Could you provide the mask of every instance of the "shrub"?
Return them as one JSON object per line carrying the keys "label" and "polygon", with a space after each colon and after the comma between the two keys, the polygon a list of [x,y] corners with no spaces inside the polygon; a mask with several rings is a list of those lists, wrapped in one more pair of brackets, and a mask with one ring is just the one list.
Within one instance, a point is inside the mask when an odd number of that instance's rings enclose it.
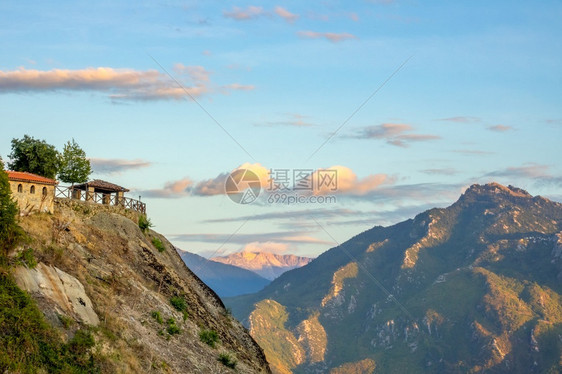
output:
{"label": "shrub", "polygon": [[68,344],[68,353],[71,358],[81,366],[85,368],[88,367],[93,366],[93,357],[89,351],[95,344],[94,338],[90,331],[86,330],[78,330],[75,335]]}
{"label": "shrub", "polygon": [[187,304],[184,298],[183,298],[179,296],[174,296],[170,298],[170,304],[177,310],[181,312],[186,311],[187,309]]}
{"label": "shrub", "polygon": [[96,373],[100,371],[90,351],[95,343],[94,339],[89,330],[78,330],[73,338],[66,345],[57,333],[45,320],[43,315],[29,295],[20,289],[6,270],[0,267],[0,348],[0,372],[21,373],[47,372],[52,373]]}
{"label": "shrub", "polygon": [[168,334],[172,335],[177,334],[179,334],[181,331],[179,327],[177,326],[175,321],[173,318],[169,318],[167,321],[167,326],[168,324],[167,330]]}
{"label": "shrub", "polygon": [[37,266],[37,262],[34,256],[33,250],[32,248],[28,248],[20,252],[16,257],[16,263],[19,264],[24,265],[31,269],[35,268]]}
{"label": "shrub", "polygon": [[151,314],[152,318],[154,318],[155,319],[157,323],[162,324],[163,322],[162,316],[161,315],[159,311],[152,311]]}
{"label": "shrub", "polygon": [[153,226],[152,222],[148,219],[146,215],[141,215],[139,216],[138,225],[139,227],[143,233],[146,233],[147,232],[149,228],[153,227]]}
{"label": "shrub", "polygon": [[153,238],[152,239],[152,243],[155,248],[160,252],[164,252],[165,250],[165,248],[162,242],[159,238],[155,237]]}
{"label": "shrub", "polygon": [[74,324],[74,320],[66,315],[58,314],[58,318],[64,328],[68,328]]}
{"label": "shrub", "polygon": [[0,255],[6,255],[12,248],[16,246],[23,236],[23,231],[19,226],[17,220],[19,209],[16,202],[12,199],[11,190],[7,173],[4,172],[4,166],[2,161],[0,158]]}
{"label": "shrub", "polygon": [[219,353],[218,361],[222,363],[225,366],[230,368],[235,369],[237,362],[230,354],[225,353],[221,353],[220,355]]}
{"label": "shrub", "polygon": [[219,339],[218,336],[217,332],[213,330],[202,330],[199,335],[201,341],[214,348]]}

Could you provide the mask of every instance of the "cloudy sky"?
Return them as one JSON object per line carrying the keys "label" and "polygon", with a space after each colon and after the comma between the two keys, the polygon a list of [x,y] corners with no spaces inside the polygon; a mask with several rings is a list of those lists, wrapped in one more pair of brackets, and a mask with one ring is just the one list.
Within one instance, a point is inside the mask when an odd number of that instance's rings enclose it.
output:
{"label": "cloudy sky", "polygon": [[[545,0],[538,5],[527,1],[465,1],[374,0],[328,1],[181,1],[18,2],[0,2],[0,107],[1,121],[0,154],[5,160],[10,152],[10,140],[28,134],[60,147],[73,137],[92,159],[96,177],[129,187],[133,197],[142,196],[156,230],[167,235],[178,247],[205,255],[228,253],[246,248],[314,256],[372,226],[393,224],[431,207],[452,204],[469,184],[496,181],[562,201],[562,104],[562,2]],[[242,167],[254,170],[263,187],[261,197],[252,204],[236,204],[223,193],[227,174]],[[309,170],[313,183],[324,171],[337,171],[337,188],[294,191],[296,172]],[[280,201],[267,185],[274,173],[272,185],[291,184],[285,196],[303,196],[306,200],[291,205]],[[321,203],[309,197],[329,197]]]}

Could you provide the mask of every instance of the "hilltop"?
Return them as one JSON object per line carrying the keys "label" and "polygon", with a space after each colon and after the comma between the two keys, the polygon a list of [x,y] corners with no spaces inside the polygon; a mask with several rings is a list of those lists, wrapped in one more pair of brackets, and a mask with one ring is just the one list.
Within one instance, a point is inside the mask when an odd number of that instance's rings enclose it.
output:
{"label": "hilltop", "polygon": [[319,372],[342,373],[558,373],[562,368],[562,205],[539,196],[534,197],[522,189],[494,184],[473,185],[452,205],[443,209],[430,209],[413,218],[389,227],[374,227],[329,250],[304,267],[287,272],[256,294],[225,300],[237,316],[248,324],[252,335],[263,348],[274,373],[306,373]]}
{"label": "hilltop", "polygon": [[[167,239],[153,230],[139,228],[137,213],[113,207],[68,200],[56,200],[54,214],[40,213],[21,217],[20,224],[29,239],[12,253],[11,274],[20,288],[29,292],[33,301],[30,307],[36,304],[47,323],[37,322],[44,329],[53,329],[53,337],[68,343],[72,354],[77,337],[87,341],[87,345],[80,345],[80,358],[88,368],[83,372],[188,373],[270,373],[269,368],[262,351],[241,324],[231,316],[215,293],[188,269]],[[48,359],[41,359],[34,370],[59,371]],[[8,358],[0,355],[0,372],[9,364]],[[39,341],[38,346],[42,356],[55,354],[44,351],[45,345]],[[37,342],[28,340],[29,347],[37,346]]]}

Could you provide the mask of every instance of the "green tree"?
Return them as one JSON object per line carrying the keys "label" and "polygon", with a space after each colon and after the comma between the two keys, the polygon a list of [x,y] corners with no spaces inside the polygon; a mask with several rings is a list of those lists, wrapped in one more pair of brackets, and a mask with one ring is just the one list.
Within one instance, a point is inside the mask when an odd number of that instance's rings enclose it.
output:
{"label": "green tree", "polygon": [[58,176],[61,181],[67,183],[85,183],[92,172],[90,161],[86,157],[84,150],[72,138],[72,141],[68,141],[64,146],[62,154],[60,158],[60,168],[58,172]]}
{"label": "green tree", "polygon": [[8,156],[12,161],[8,164],[9,168],[15,171],[29,172],[53,179],[55,178],[59,165],[59,154],[55,147],[47,143],[43,140],[39,140],[26,135],[21,139],[13,138],[11,142],[12,148],[12,153]]}
{"label": "green tree", "polygon": [[19,210],[16,202],[12,199],[10,186],[8,176],[4,169],[4,164],[0,158],[0,256],[6,254],[9,250],[15,246],[21,237],[22,232],[17,222],[16,218]]}

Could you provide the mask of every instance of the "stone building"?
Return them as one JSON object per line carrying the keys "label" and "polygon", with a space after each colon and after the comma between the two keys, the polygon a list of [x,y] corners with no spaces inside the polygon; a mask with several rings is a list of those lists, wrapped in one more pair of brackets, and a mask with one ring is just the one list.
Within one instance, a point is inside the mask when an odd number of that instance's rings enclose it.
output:
{"label": "stone building", "polygon": [[55,187],[58,183],[57,181],[34,174],[26,172],[7,171],[8,176],[13,198],[17,201],[21,214],[27,214],[33,211],[54,213],[54,205]]}

